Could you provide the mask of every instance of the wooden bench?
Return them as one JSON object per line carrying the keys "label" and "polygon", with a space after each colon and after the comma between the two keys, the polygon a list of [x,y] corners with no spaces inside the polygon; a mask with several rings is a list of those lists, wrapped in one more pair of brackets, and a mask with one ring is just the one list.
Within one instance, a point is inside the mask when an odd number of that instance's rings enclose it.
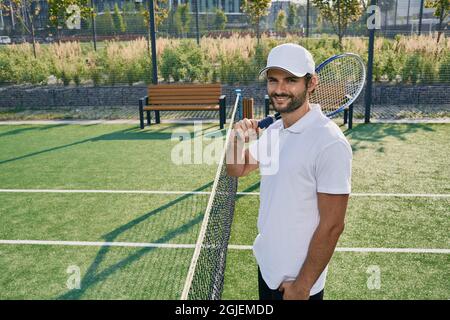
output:
{"label": "wooden bench", "polygon": [[148,90],[148,95],[139,100],[140,129],[144,129],[144,110],[147,114],[147,125],[151,124],[150,112],[155,111],[155,122],[160,124],[160,111],[219,111],[220,127],[222,129],[226,121],[226,99],[225,95],[221,95],[221,83],[217,84],[165,84],[149,85]]}

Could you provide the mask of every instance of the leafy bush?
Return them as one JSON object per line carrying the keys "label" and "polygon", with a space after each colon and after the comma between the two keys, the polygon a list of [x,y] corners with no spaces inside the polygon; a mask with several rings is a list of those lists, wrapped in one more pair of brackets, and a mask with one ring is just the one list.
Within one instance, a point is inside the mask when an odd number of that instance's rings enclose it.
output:
{"label": "leafy bush", "polygon": [[388,77],[389,81],[390,81],[394,80],[397,74],[397,71],[395,65],[395,58],[393,55],[389,55],[383,67],[383,69],[382,73]]}
{"label": "leafy bush", "polygon": [[65,70],[61,70],[61,71],[57,73],[57,77],[61,80],[62,80],[64,86],[68,86],[69,85],[71,80],[71,76],[70,73]]}
{"label": "leafy bush", "polygon": [[163,52],[161,58],[161,69],[160,67],[161,74],[165,81],[170,82],[171,78],[176,82],[181,80],[186,81],[199,81],[197,80],[207,81],[210,70],[210,67],[205,58],[204,54],[198,46],[193,41],[182,41],[180,45],[176,48],[166,47]]}
{"label": "leafy bush", "polygon": [[255,45],[255,51],[253,59],[253,63],[254,67],[258,70],[260,70],[265,67],[266,63],[266,59],[268,55],[269,51],[269,50],[268,46],[263,43],[262,43]]}
{"label": "leafy bush", "polygon": [[254,66],[250,59],[246,59],[237,53],[232,54],[234,55],[229,56],[221,55],[219,60],[220,62],[220,78],[222,83],[234,84],[237,83],[247,83],[256,79],[258,71]]}
{"label": "leafy bush", "polygon": [[[2,47],[0,51],[0,84],[19,84],[23,83],[40,84],[46,83],[49,76],[53,75],[66,85],[72,82],[79,86],[86,80],[90,80],[96,85],[107,84],[112,85],[123,83],[132,84],[139,81],[152,83],[152,67],[151,58],[148,52],[146,40],[143,39],[125,42],[107,42],[95,53],[91,47],[74,42],[37,47],[38,59],[33,58],[32,47],[28,44],[15,45]],[[258,81],[258,71],[264,67],[270,49],[283,42],[292,42],[301,44],[311,51],[317,65],[337,52],[337,38],[311,38],[307,39],[290,36],[285,39],[263,38],[258,45],[255,38],[234,36],[230,39],[203,38],[199,48],[194,41],[184,39],[178,40],[159,38],[158,47],[160,51],[158,56],[159,74],[165,81],[212,82],[220,81],[224,83],[245,83]],[[450,83],[450,56],[448,52],[449,40],[436,44],[432,37],[408,37],[398,36],[393,40],[378,38],[375,47],[373,78],[377,82],[386,77],[390,82],[401,76],[404,83],[433,83],[437,81],[446,83]],[[352,51],[365,57],[367,41],[361,38],[344,38],[344,51]],[[97,23],[105,26],[113,23],[111,15],[106,14],[98,17]],[[140,16],[127,9],[124,18],[128,21],[141,20]]]}
{"label": "leafy bush", "polygon": [[429,60],[423,60],[422,64],[421,75],[421,82],[423,83],[432,84],[436,79],[436,75],[435,66],[434,62],[433,62]]}
{"label": "leafy bush", "polygon": [[450,83],[450,57],[448,54],[441,62],[439,68],[439,80],[445,83]]}
{"label": "leafy bush", "polygon": [[182,62],[182,58],[177,50],[173,48],[168,47],[164,49],[164,50],[161,56],[161,64],[160,71],[163,78],[165,82],[170,82],[171,76],[175,82],[179,81],[180,79],[184,79],[186,71],[183,67]]}
{"label": "leafy bush", "polygon": [[417,83],[419,79],[421,72],[421,58],[418,54],[414,54],[409,56],[406,60],[406,61],[402,70],[402,78],[403,82],[410,82],[413,84]]}
{"label": "leafy bush", "polygon": [[150,56],[146,54],[144,57],[139,60],[143,74],[142,75],[142,80],[147,84],[148,84],[152,83],[152,79],[153,69],[151,58]]}
{"label": "leafy bush", "polygon": [[125,65],[124,66],[124,71],[127,82],[130,86],[134,83],[138,81],[142,78],[142,73],[143,73],[141,65],[137,62],[136,62]]}
{"label": "leafy bush", "polygon": [[89,68],[88,74],[93,83],[94,86],[98,86],[101,84],[102,78],[102,72],[100,67],[94,66]]}
{"label": "leafy bush", "polygon": [[0,85],[3,84],[7,84],[13,82],[13,80],[11,76],[12,71],[11,70],[11,62],[9,58],[8,58],[6,54],[2,54],[2,52],[0,52]]}
{"label": "leafy bush", "polygon": [[373,62],[373,80],[377,82],[380,81],[382,74],[382,68],[380,60],[378,56],[375,56]]}

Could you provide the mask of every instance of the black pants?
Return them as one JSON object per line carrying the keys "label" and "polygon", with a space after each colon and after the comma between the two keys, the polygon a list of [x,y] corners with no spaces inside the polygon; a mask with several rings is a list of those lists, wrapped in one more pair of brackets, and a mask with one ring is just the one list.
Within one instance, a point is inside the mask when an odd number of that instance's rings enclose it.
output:
{"label": "black pants", "polygon": [[[258,279],[259,295],[259,299],[262,300],[283,300],[283,293],[278,290],[279,289],[274,290],[270,289],[267,285],[262,277],[262,276],[260,271],[258,267]],[[323,300],[324,290],[323,290],[318,293],[312,296],[310,296],[309,300]]]}

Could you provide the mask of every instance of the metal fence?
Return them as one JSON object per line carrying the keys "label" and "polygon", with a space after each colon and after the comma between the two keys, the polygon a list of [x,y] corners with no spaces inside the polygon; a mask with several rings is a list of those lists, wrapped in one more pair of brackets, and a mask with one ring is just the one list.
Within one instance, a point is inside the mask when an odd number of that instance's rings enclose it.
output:
{"label": "metal fence", "polygon": [[[57,29],[49,23],[48,1],[32,2],[40,5],[40,13],[36,17],[35,46],[31,45],[32,40],[28,29],[3,8],[0,15],[0,33],[17,43],[26,42],[15,46],[0,44],[0,110],[3,118],[20,117],[36,114],[41,117],[90,118],[137,118],[137,100],[145,94],[145,86],[152,82],[153,71],[148,19],[148,1],[98,1],[93,1],[95,16],[88,15],[80,21],[80,29],[69,29],[63,24]],[[244,89],[244,96],[255,98],[256,116],[262,114],[265,89],[264,80],[258,78],[258,72],[264,65],[268,53],[275,45],[286,42],[300,43],[311,51],[317,64],[334,54],[344,51],[357,53],[368,61],[368,45],[367,14],[349,25],[341,44],[331,24],[319,18],[319,11],[311,5],[307,19],[305,6],[295,6],[295,15],[287,2],[274,2],[267,16],[261,19],[259,32],[240,8],[240,1],[199,1],[198,14],[193,0],[185,9],[175,1],[170,1],[156,10],[156,16],[165,17],[157,26],[156,39],[157,74],[159,82],[221,82],[225,91],[238,87]],[[430,10],[425,8],[420,14],[420,0],[400,1],[393,0],[380,8],[381,25],[375,34],[371,117],[385,119],[450,117],[450,41],[448,37],[448,16],[441,24]],[[355,118],[364,118],[365,107],[364,93],[355,104]],[[211,117],[208,113],[185,114],[170,113],[168,118],[193,117]],[[279,17],[282,10],[286,13],[284,19]]]}

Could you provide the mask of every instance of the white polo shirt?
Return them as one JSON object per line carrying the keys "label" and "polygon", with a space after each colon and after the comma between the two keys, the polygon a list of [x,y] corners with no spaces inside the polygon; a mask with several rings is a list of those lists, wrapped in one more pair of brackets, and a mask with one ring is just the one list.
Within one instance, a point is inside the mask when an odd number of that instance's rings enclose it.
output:
{"label": "white polo shirt", "polygon": [[[317,193],[342,194],[351,194],[351,173],[352,151],[350,145],[338,126],[323,114],[319,105],[311,104],[311,110],[289,128],[284,128],[281,118],[264,131],[259,139],[250,145],[249,150],[252,156],[258,161],[261,176],[260,193],[260,206],[257,226],[259,233],[254,242],[253,250],[264,280],[271,289],[277,289],[283,281],[295,280],[306,258],[310,241],[320,221]],[[310,295],[316,294],[324,288],[328,265],[312,288]]]}

